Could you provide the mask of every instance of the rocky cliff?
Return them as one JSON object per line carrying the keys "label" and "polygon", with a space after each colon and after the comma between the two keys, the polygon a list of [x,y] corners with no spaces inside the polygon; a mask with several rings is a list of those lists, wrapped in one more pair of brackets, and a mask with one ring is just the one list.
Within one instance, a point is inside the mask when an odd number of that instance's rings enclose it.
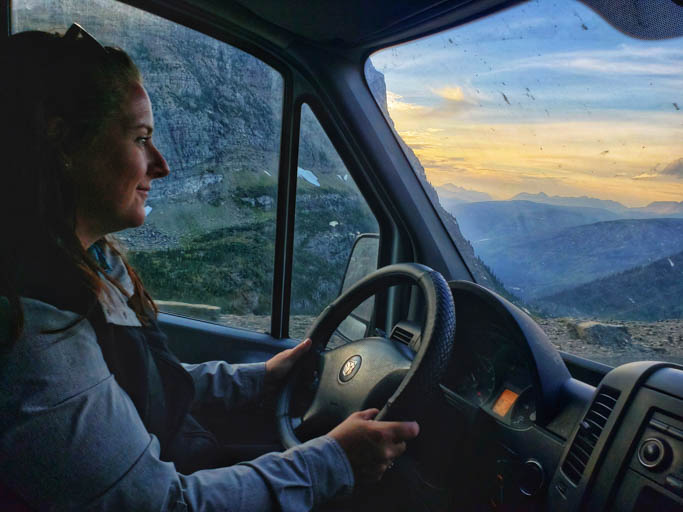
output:
{"label": "rocky cliff", "polygon": [[396,129],[388,109],[385,77],[373,65],[369,58],[365,66],[366,79],[371,91],[393,131],[398,142],[431,201],[435,206],[451,237],[455,242],[461,255],[479,283],[505,295],[510,296],[503,286],[482,261],[477,257],[471,244],[462,234],[456,218],[442,206],[435,188],[429,181],[424,168],[412,149],[407,145]]}

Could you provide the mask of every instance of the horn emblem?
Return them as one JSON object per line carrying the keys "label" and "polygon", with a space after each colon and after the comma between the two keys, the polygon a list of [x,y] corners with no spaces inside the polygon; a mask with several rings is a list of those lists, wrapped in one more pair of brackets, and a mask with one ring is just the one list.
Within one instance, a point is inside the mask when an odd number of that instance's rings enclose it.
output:
{"label": "horn emblem", "polygon": [[358,371],[360,367],[362,359],[359,355],[354,355],[345,362],[342,367],[339,374],[339,378],[342,382],[346,382],[352,379]]}

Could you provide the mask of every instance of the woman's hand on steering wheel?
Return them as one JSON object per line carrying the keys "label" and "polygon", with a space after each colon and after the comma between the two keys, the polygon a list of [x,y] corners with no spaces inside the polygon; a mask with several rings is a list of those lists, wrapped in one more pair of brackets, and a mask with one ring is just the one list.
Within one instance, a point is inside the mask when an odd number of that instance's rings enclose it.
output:
{"label": "woman's hand on steering wheel", "polygon": [[266,362],[265,386],[272,389],[280,382],[285,379],[295,364],[310,348],[312,343],[310,337],[303,341],[294,347],[280,352]]}
{"label": "woman's hand on steering wheel", "polygon": [[374,417],[379,413],[379,409],[368,409],[361,411],[355,412],[327,434],[337,441],[345,452],[353,469],[355,478],[357,483],[374,483],[381,479],[385,471],[393,465],[393,461],[406,451],[406,441],[415,438],[419,432],[419,425],[415,422],[373,421]]}

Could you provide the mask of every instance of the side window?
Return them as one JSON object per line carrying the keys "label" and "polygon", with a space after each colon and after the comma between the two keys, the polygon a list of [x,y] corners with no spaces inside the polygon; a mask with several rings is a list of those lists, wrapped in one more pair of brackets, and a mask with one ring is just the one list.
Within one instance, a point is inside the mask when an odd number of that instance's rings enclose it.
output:
{"label": "side window", "polygon": [[280,133],[282,121],[283,80],[280,74],[258,59],[227,44],[200,33],[123,4],[86,0],[59,2],[55,0],[14,0],[12,22],[14,31],[34,30],[63,31],[77,21],[104,44],[122,47],[130,54],[140,69],[153,104],[156,126],[153,140],[169,163],[171,175],[154,183],[147,204],[148,217],[141,228],[118,233],[117,237],[128,250],[127,255],[161,310],[257,331],[267,331],[270,326]]}
{"label": "side window", "polygon": [[301,117],[295,223],[291,307],[290,312],[290,338],[302,338],[312,321],[340,292],[348,259],[356,237],[363,233],[379,233],[378,223],[338,154],[309,106],[305,103],[301,109]]}

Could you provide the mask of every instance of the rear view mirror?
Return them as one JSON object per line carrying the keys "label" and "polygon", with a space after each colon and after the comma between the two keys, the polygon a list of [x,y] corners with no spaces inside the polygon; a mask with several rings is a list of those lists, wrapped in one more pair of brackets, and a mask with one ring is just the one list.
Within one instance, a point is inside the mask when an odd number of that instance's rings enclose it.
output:
{"label": "rear view mirror", "polygon": [[[377,266],[379,247],[379,235],[372,233],[358,235],[350,253],[340,292],[341,294],[362,278],[376,270]],[[370,297],[351,313],[340,325],[337,330],[338,334],[348,341],[359,339],[366,336],[371,322],[374,306],[374,297]]]}

